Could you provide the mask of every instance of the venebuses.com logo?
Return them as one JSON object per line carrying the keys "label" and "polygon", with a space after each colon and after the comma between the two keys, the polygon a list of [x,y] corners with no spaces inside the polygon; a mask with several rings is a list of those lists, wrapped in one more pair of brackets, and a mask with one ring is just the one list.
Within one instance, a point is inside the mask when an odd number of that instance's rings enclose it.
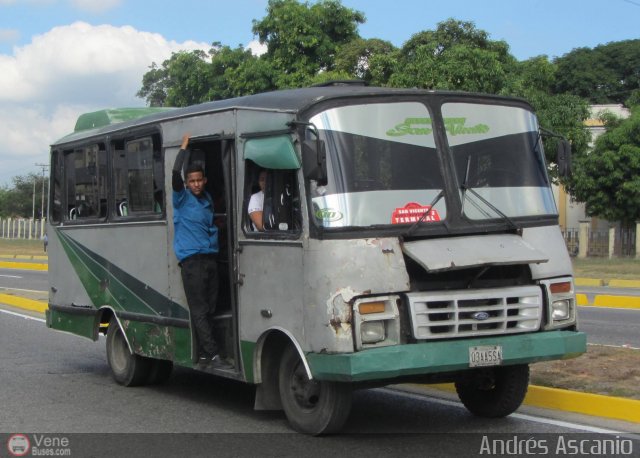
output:
{"label": "venebuses.com logo", "polygon": [[43,434],[32,434],[30,439],[26,434],[12,434],[7,441],[7,449],[10,455],[16,457],[22,457],[27,455],[32,456],[71,456],[70,439],[66,436]]}

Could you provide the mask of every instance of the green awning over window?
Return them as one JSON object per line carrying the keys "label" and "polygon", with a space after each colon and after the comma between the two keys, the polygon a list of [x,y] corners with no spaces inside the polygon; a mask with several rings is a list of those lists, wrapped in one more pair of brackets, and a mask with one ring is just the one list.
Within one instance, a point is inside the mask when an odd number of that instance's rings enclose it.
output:
{"label": "green awning over window", "polygon": [[244,146],[244,158],[251,160],[262,167],[270,169],[299,169],[301,164],[290,138],[288,135],[279,135],[279,136],[255,138],[247,139]]}

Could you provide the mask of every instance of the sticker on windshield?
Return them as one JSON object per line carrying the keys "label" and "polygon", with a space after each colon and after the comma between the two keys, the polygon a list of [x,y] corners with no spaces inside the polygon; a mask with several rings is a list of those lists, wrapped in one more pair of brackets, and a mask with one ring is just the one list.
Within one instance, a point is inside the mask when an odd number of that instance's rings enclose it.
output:
{"label": "sticker on windshield", "polygon": [[315,214],[316,218],[324,223],[331,222],[335,222],[341,220],[343,217],[342,213],[336,210],[329,208],[325,208],[321,209],[316,209]]}
{"label": "sticker on windshield", "polygon": [[427,205],[423,205],[413,202],[411,202],[400,208],[396,208],[392,214],[391,220],[392,224],[401,224],[414,223],[418,221],[422,218],[422,221],[427,222],[436,222],[441,220],[439,215],[436,209],[434,209]]}

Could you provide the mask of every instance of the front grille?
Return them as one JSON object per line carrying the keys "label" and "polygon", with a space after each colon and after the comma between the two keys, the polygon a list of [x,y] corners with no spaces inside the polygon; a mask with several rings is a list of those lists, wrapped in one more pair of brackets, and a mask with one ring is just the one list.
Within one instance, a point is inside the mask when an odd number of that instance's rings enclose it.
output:
{"label": "front grille", "polygon": [[535,331],[540,327],[543,305],[542,292],[538,286],[526,286],[523,287],[499,288],[457,291],[442,291],[411,293],[407,294],[409,301],[411,314],[413,337],[419,340],[509,334]]}

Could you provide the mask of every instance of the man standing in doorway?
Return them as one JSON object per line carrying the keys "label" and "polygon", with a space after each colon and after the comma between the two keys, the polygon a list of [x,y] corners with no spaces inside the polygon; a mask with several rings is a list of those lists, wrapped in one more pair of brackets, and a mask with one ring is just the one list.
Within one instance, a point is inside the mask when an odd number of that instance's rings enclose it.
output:
{"label": "man standing in doorway", "polygon": [[181,171],[190,139],[190,134],[185,134],[173,168],[172,177],[174,217],[174,250],[179,262],[184,289],[190,311],[192,325],[197,343],[198,364],[202,366],[225,366],[218,355],[219,350],[213,335],[213,319],[218,293],[218,275],[217,266],[218,244],[218,230],[214,223],[214,210],[212,198],[205,189],[207,181],[202,166],[197,164],[188,166],[185,172],[186,187],[181,175]]}

